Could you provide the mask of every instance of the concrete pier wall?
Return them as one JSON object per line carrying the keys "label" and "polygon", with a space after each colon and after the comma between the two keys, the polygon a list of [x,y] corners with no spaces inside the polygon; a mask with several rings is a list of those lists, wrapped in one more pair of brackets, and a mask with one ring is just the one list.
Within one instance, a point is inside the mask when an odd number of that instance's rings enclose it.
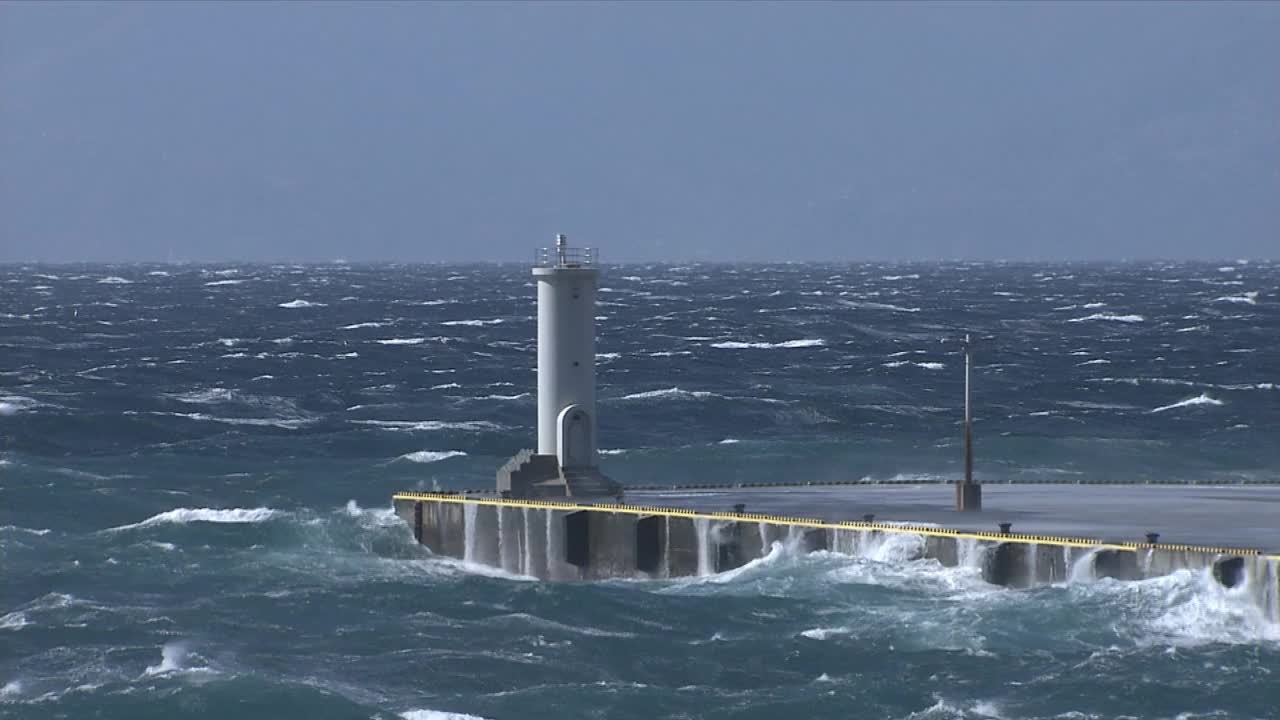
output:
{"label": "concrete pier wall", "polygon": [[778,545],[793,552],[830,551],[882,562],[906,562],[930,558],[947,567],[964,566],[978,568],[987,582],[1014,588],[1102,579],[1137,580],[1182,571],[1207,572],[1223,587],[1247,594],[1267,618],[1280,623],[1280,559],[1252,552],[1154,545],[1093,545],[1069,538],[963,533],[935,528],[847,523],[834,527],[798,518],[776,518],[741,514],[705,515],[684,511],[583,506],[489,500],[395,498],[395,512],[413,531],[414,537],[434,553],[523,575],[552,580],[623,578],[665,578],[726,572],[769,554]]}

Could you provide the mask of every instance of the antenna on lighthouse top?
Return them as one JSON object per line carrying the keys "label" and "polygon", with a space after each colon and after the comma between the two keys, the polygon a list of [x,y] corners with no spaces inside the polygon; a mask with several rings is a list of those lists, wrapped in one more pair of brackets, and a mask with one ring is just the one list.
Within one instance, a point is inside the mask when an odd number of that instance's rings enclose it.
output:
{"label": "antenna on lighthouse top", "polygon": [[595,266],[597,257],[595,249],[591,248],[574,248],[569,245],[567,235],[558,232],[555,237],[554,247],[542,247],[537,249],[535,267],[541,268],[564,269],[589,269]]}

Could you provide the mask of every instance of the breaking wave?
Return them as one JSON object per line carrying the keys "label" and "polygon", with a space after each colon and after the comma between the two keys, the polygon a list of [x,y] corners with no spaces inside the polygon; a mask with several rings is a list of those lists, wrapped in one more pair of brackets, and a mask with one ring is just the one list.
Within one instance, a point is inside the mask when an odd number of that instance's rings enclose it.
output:
{"label": "breaking wave", "polygon": [[1153,413],[1157,413],[1184,407],[1207,406],[1220,406],[1225,405],[1223,401],[1216,399],[1204,393],[1200,395],[1190,398],[1168,405],[1155,408],[1149,412]]}
{"label": "breaking wave", "polygon": [[1255,305],[1257,304],[1257,299],[1260,293],[1257,291],[1249,291],[1239,295],[1218,297],[1212,302],[1219,303],[1229,303]]}
{"label": "breaking wave", "polygon": [[383,321],[377,322],[364,322],[346,325],[341,327],[342,330],[354,330],[368,328],[386,327],[394,323]]}
{"label": "breaking wave", "polygon": [[716,394],[706,391],[687,391],[677,387],[639,392],[621,396],[618,400],[645,400],[668,399],[701,399],[722,397]]}
{"label": "breaking wave", "polygon": [[0,416],[10,416],[33,408],[42,404],[32,398],[21,396],[2,396],[0,399]]}
{"label": "breaking wave", "polygon": [[399,456],[399,459],[417,463],[433,463],[455,457],[467,456],[466,452],[454,450],[444,451],[430,451],[424,450],[409,453]]}
{"label": "breaking wave", "polygon": [[1138,323],[1145,322],[1145,317],[1137,314],[1119,315],[1107,313],[1096,313],[1087,316],[1068,320],[1067,322],[1076,323],[1096,321],[1118,322],[1125,323]]}
{"label": "breaking wave", "polygon": [[711,343],[710,347],[721,349],[789,349],[798,348],[821,347],[826,345],[825,340],[818,338],[811,339],[800,339],[781,342],[777,343],[728,341]]}
{"label": "breaking wave", "polygon": [[415,338],[393,338],[376,340],[377,343],[384,345],[419,345],[427,342],[427,338],[421,337],[417,337]]}
{"label": "breaking wave", "polygon": [[289,309],[294,309],[318,307],[323,307],[327,306],[323,303],[314,302],[300,299],[296,299],[291,301],[279,304],[277,307]]}
{"label": "breaking wave", "polygon": [[[212,415],[205,413],[186,413],[154,411],[148,414],[163,416],[179,417],[202,422],[214,422],[231,425],[258,427],[273,427],[281,429],[295,430],[314,421],[314,419],[294,417],[286,418],[257,418],[225,417]],[[127,411],[126,414],[133,414],[133,411]]]}
{"label": "breaking wave", "polygon": [[476,327],[490,325],[503,324],[507,320],[500,318],[493,319],[474,319],[464,320],[446,321],[439,324],[445,326],[469,326]]}
{"label": "breaking wave", "polygon": [[180,673],[205,673],[212,672],[211,668],[205,667],[191,667],[189,663],[193,656],[188,642],[179,640],[166,643],[161,650],[161,660],[159,664],[147,667],[143,673],[144,677],[159,676]]}
{"label": "breaking wave", "polygon": [[906,366],[913,366],[930,370],[940,370],[945,369],[945,364],[940,362],[923,362],[901,361],[892,361],[881,364],[885,367],[896,368]]}
{"label": "breaking wave", "polygon": [[413,709],[401,713],[399,716],[405,720],[486,720],[486,718],[470,714],[424,709]]}
{"label": "breaking wave", "polygon": [[502,430],[504,426],[488,421],[402,421],[380,420],[351,420],[355,424],[366,425],[385,428],[400,431],[427,431],[450,430],[485,431]]}
{"label": "breaking wave", "polygon": [[152,516],[141,522],[110,528],[111,531],[119,531],[144,528],[168,524],[186,524],[199,522],[210,523],[262,523],[282,515],[281,511],[264,507],[250,509],[240,508],[225,509],[203,508],[178,508]]}

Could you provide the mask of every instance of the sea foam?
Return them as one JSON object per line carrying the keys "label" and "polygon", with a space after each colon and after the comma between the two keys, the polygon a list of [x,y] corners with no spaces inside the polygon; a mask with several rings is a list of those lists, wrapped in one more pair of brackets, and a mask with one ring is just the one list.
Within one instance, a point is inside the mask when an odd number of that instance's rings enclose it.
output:
{"label": "sea foam", "polygon": [[166,524],[186,524],[198,522],[213,523],[259,523],[267,521],[281,514],[279,510],[263,507],[246,509],[242,508],[221,509],[209,508],[178,508],[154,515],[141,522],[109,528],[114,531],[143,528]]}

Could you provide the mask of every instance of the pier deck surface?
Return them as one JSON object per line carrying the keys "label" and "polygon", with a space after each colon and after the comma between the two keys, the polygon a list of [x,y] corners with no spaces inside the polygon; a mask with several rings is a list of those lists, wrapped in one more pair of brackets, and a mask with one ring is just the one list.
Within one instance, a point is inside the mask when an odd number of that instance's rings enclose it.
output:
{"label": "pier deck surface", "polygon": [[1011,522],[1016,533],[1094,538],[1108,542],[1143,541],[1147,532],[1158,532],[1163,543],[1258,549],[1269,555],[1280,554],[1280,486],[1084,485],[983,485],[983,511],[962,513],[954,510],[955,485],[935,485],[902,485],[802,486],[692,490],[631,490],[626,492],[626,504],[687,509],[702,512],[726,512],[738,503],[745,504],[747,512],[835,521],[861,520],[865,514],[875,514],[875,521],[927,524],[967,531],[996,532],[998,523]]}

